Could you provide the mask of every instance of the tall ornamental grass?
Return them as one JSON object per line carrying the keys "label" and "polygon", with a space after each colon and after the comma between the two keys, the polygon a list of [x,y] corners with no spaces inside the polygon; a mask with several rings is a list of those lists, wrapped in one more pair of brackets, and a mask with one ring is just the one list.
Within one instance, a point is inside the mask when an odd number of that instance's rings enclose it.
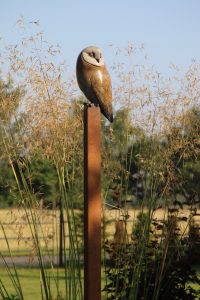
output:
{"label": "tall ornamental grass", "polygon": [[[195,215],[196,200],[190,201],[190,186],[184,186],[188,179],[189,163],[199,160],[199,64],[194,61],[185,74],[179,73],[177,66],[171,65],[171,74],[168,79],[148,65],[143,48],[128,44],[126,49],[117,49],[116,61],[110,69],[113,80],[113,103],[115,119],[111,126],[102,117],[102,251],[103,263],[102,296],[106,299],[175,299],[165,292],[171,290],[178,293],[177,286],[181,284],[178,280],[183,274],[188,281],[181,285],[185,293],[192,297],[196,292],[188,288],[189,280],[198,281],[192,271],[186,274],[186,268],[181,270],[181,265],[185,267],[188,248],[185,240],[191,220]],[[20,87],[20,102],[10,93],[8,98],[4,93],[0,100],[1,110],[1,158],[8,162],[15,180],[14,193],[18,200],[19,207],[23,209],[31,234],[34,252],[38,259],[40,275],[41,299],[83,299],[83,255],[82,251],[83,237],[82,229],[83,191],[83,129],[81,96],[77,92],[77,86],[72,75],[67,79],[65,64],[57,62],[60,55],[59,46],[54,47],[46,42],[42,33],[36,30],[31,36],[27,36],[23,19],[19,19],[18,24],[21,28],[23,36],[17,45],[7,47],[2,55],[1,64],[7,59],[9,69],[4,82],[8,82],[13,78],[14,83]],[[53,258],[49,245],[45,242],[45,250],[50,260],[50,267],[45,265],[41,243],[41,232],[44,242],[45,237],[39,215],[41,197],[46,198],[41,186],[36,192],[33,182],[32,165],[38,157],[46,159],[55,170],[57,185],[57,199],[51,199],[59,209],[64,219],[62,225],[65,292],[61,294],[59,269]],[[3,260],[17,297],[24,300],[24,292],[14,261],[10,267],[2,255]],[[115,209],[115,232],[111,238],[107,236],[108,221],[105,216],[108,209]],[[184,219],[184,228],[179,234],[179,212],[185,204],[191,207],[191,214]],[[11,297],[4,283],[0,280],[0,293],[3,299]],[[165,211],[163,220],[156,220],[155,213],[160,206]],[[2,229],[11,259],[12,253],[6,233],[6,228],[1,224]],[[140,215],[134,218],[130,216],[135,207],[140,210]],[[172,267],[176,260],[179,264],[175,266],[180,270],[179,276]],[[56,231],[55,238],[58,250],[59,235]],[[128,233],[128,226],[131,222],[132,231]],[[53,282],[56,287],[56,293],[52,291]],[[69,234],[69,244],[66,240],[67,230]]]}

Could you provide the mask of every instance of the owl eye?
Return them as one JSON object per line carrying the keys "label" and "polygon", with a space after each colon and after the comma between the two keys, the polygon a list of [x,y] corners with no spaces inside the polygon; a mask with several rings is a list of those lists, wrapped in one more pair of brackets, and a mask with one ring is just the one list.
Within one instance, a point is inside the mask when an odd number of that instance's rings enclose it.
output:
{"label": "owl eye", "polygon": [[95,55],[95,53],[94,52],[90,52],[89,55],[89,56],[94,57]]}

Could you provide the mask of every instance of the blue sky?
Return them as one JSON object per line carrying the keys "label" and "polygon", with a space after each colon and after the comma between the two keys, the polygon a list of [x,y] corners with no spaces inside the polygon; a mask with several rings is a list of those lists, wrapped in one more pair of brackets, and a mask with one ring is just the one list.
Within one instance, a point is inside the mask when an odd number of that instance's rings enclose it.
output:
{"label": "blue sky", "polygon": [[82,48],[91,44],[100,46],[103,50],[108,66],[112,63],[113,55],[113,48],[108,46],[110,44],[121,47],[125,47],[129,41],[137,45],[144,43],[151,64],[155,65],[158,70],[166,74],[170,63],[178,64],[181,68],[186,68],[194,58],[200,61],[200,0],[104,0],[70,0],[7,0],[5,1],[1,0],[0,13],[0,37],[3,37],[9,43],[14,43],[16,39],[16,28],[15,23],[19,16],[23,15],[27,21],[32,21],[39,20],[41,28],[49,42],[55,44],[59,43],[64,57],[72,70],[75,68],[75,62],[78,54]]}

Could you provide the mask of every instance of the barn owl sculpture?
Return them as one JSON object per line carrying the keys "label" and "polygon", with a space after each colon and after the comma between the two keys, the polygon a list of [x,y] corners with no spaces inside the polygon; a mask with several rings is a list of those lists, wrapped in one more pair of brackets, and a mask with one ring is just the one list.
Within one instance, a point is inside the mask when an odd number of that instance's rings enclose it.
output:
{"label": "barn owl sculpture", "polygon": [[113,122],[112,103],[112,91],[111,80],[109,74],[105,65],[101,50],[97,47],[91,46],[82,50],[78,57],[77,62],[76,69],[76,73],[78,84],[80,88],[88,100],[95,105],[99,106],[102,113],[110,122]]}

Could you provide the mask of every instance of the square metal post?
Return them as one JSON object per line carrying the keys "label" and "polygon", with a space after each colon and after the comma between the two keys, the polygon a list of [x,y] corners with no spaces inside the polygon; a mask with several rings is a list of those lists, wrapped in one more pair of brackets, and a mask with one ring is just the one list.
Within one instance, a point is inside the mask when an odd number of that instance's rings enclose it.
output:
{"label": "square metal post", "polygon": [[100,111],[99,107],[91,106],[93,107],[85,107],[84,116],[84,300],[101,300],[101,185],[100,181],[101,165],[101,150],[100,152],[101,137],[100,130],[101,132]]}

